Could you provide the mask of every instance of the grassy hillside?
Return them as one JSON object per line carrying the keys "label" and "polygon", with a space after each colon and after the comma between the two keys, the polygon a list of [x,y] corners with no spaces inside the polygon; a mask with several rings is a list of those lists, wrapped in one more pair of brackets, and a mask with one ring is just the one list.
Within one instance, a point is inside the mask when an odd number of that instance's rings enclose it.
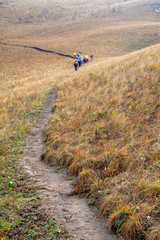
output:
{"label": "grassy hillside", "polygon": [[[18,233],[20,238],[38,237],[41,230],[33,218],[34,211],[30,211],[31,202],[38,202],[34,191],[31,186],[26,186],[28,178],[19,170],[18,162],[25,144],[25,137],[28,133],[30,128],[35,125],[50,90],[56,84],[66,78],[66,83],[61,85],[57,102],[57,111],[48,128],[48,137],[46,155],[46,161],[55,161],[69,166],[71,175],[79,174],[79,180],[73,192],[89,194],[89,202],[99,204],[101,215],[110,216],[110,225],[113,230],[121,232],[126,239],[140,238],[150,230],[149,239],[158,239],[159,229],[157,225],[159,218],[159,161],[159,131],[158,127],[159,107],[159,45],[127,56],[116,58],[104,58],[122,55],[160,42],[160,15],[157,11],[159,4],[154,0],[83,0],[79,1],[67,0],[58,1],[26,0],[1,0],[0,5],[0,143],[0,237],[5,238],[9,233],[11,238],[16,237],[15,228],[23,230]],[[80,51],[84,54],[94,52],[97,62],[85,66],[72,76],[73,64],[72,60],[22,47],[23,45],[40,47],[69,54]],[[22,213],[27,209],[28,214],[24,220]],[[53,227],[54,222],[50,221],[46,226]],[[130,231],[130,218],[134,231]],[[136,235],[138,227],[140,231],[140,237]],[[44,238],[49,234],[47,229]]]}
{"label": "grassy hillside", "polygon": [[0,64],[1,65],[0,72],[0,239],[39,239],[43,237],[45,239],[53,239],[55,234],[59,240],[63,236],[65,240],[70,238],[62,232],[57,224],[55,219],[49,219],[49,217],[45,215],[44,211],[39,211],[40,200],[32,184],[19,166],[18,162],[21,157],[23,149],[25,145],[25,138],[31,128],[36,124],[37,120],[49,93],[50,89],[63,79],[71,72],[70,64],[70,60],[65,61],[65,59],[61,57],[57,57],[53,55],[44,53],[40,53],[30,49],[4,46],[0,46],[1,55]]}
{"label": "grassy hillside", "polygon": [[4,3],[0,9],[0,19],[1,41],[19,44],[30,45],[34,45],[49,49],[54,49],[72,54],[74,51],[86,53],[94,52],[99,57],[117,56],[149,46],[153,44],[160,43],[160,14],[156,12],[155,0],[142,0],[144,1],[136,0],[125,1],[123,0],[114,1],[110,0],[103,1],[95,0],[83,0],[79,2],[70,0],[57,2],[56,0],[48,1],[37,0],[39,1],[26,0],[24,1],[16,0],[12,2],[3,0]]}
{"label": "grassy hillside", "polygon": [[66,76],[65,74],[71,70],[70,65],[70,60],[65,60],[64,58],[55,56],[45,53],[39,53],[32,50],[14,47],[1,46],[0,49],[2,54],[1,57],[0,81],[1,85],[0,90],[0,98],[1,104],[0,109],[1,113],[0,118],[0,134],[3,140],[3,135],[10,133],[12,134],[11,128],[9,132],[8,129],[9,128],[16,124],[21,128],[18,121],[24,117],[24,115],[28,113],[37,106],[41,107],[41,99],[45,99],[48,92],[56,83]]}
{"label": "grassy hillside", "polygon": [[160,167],[159,163],[160,157],[160,80],[160,44],[125,56],[98,61],[94,63],[89,63],[79,70],[72,79],[70,78],[60,85],[58,96],[56,103],[57,108],[55,114],[51,117],[47,131],[47,147],[45,153],[45,161],[68,166],[71,176],[78,176],[78,181],[75,186],[73,193],[85,193],[89,197],[89,202],[100,205],[100,215],[109,216],[109,225],[111,229],[123,235],[124,239],[130,239],[134,240],[143,239],[158,240],[160,237],[160,228],[158,224],[160,215],[160,207],[159,203],[160,191]]}

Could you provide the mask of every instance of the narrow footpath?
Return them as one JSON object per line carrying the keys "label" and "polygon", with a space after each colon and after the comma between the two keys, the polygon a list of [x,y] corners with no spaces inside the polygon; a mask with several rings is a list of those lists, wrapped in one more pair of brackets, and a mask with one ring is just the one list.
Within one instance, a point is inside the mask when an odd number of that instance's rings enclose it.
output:
{"label": "narrow footpath", "polygon": [[52,105],[56,99],[57,93],[57,87],[55,87],[50,93],[48,100],[41,115],[38,125],[30,131],[30,133],[27,139],[27,144],[22,158],[21,163],[23,167],[30,177],[32,182],[38,187],[38,191],[40,196],[43,200],[41,208],[45,210],[47,215],[56,218],[58,222],[62,223],[67,231],[72,235],[74,240],[118,240],[118,238],[107,230],[106,223],[103,219],[99,219],[96,217],[96,213],[92,212],[82,198],[75,196],[68,196],[72,190],[73,186],[73,180],[69,181],[67,180],[68,176],[67,169],[63,169],[60,173],[56,173],[53,167],[40,160],[40,155],[42,154],[44,145],[43,138],[43,134],[49,118],[52,113]]}
{"label": "narrow footpath", "polygon": [[67,54],[58,52],[53,50],[48,50],[38,47],[34,46],[20,45],[12,44],[1,42],[0,41],[0,45],[10,46],[15,47],[27,48],[42,52],[48,53],[61,56],[64,57],[65,57],[69,58],[74,59],[74,57]]}

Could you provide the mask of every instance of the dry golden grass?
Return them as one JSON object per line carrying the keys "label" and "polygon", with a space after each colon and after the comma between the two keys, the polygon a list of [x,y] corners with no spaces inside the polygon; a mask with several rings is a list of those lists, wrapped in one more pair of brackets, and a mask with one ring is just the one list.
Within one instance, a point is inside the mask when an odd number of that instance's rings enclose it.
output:
{"label": "dry golden grass", "polygon": [[[55,115],[51,117],[47,131],[47,147],[45,153],[45,159],[54,163],[65,164],[69,167],[70,175],[79,175],[79,181],[76,187],[75,191],[80,192],[86,192],[97,199],[101,204],[100,213],[104,215],[109,215],[122,209],[126,206],[131,209],[129,214],[125,220],[123,226],[117,231],[121,232],[125,239],[146,239],[147,229],[155,223],[159,221],[159,207],[160,185],[159,179],[160,175],[159,167],[160,153],[160,93],[160,63],[159,59],[160,45],[156,45],[149,48],[120,57],[103,60],[92,63],[86,64],[72,79],[68,78],[60,87],[56,104],[57,106]],[[149,223],[149,218],[153,218],[153,222]],[[144,203],[147,204],[144,208]]]}
{"label": "dry golden grass", "polygon": [[[24,184],[20,187],[19,181],[22,175],[24,174],[18,163],[20,158],[22,157],[22,149],[25,144],[25,137],[30,129],[35,126],[50,91],[55,85],[64,79],[67,75],[71,75],[73,68],[73,64],[72,60],[62,57],[43,52],[39,52],[28,48],[0,45],[0,116],[0,197],[0,212],[3,213],[0,217],[0,239],[6,239],[9,232],[10,236],[13,229],[20,227],[19,222],[21,222],[22,216],[20,216],[22,202],[26,201],[26,207],[34,203],[32,198],[29,198],[30,190],[34,187],[28,186],[28,190]],[[23,237],[23,233],[19,228],[20,239],[28,237],[26,233]],[[29,234],[31,230],[28,224],[24,225]],[[24,180],[28,185],[28,180],[24,176]],[[34,226],[37,232],[37,223]],[[26,216],[26,222],[28,221]]]}
{"label": "dry golden grass", "polygon": [[[68,165],[71,175],[79,175],[79,180],[75,188],[76,193],[87,193],[99,203],[101,215],[111,216],[109,221],[112,229],[122,233],[125,239],[133,239],[146,238],[147,233],[149,239],[159,239],[159,197],[160,193],[159,172],[160,166],[159,162],[160,154],[159,116],[160,104],[159,94],[160,78],[159,45],[121,57],[104,59],[105,57],[122,55],[160,42],[159,15],[152,11],[151,3],[155,3],[155,0],[143,0],[129,1],[119,0],[115,2],[109,0],[105,1],[96,0],[82,1],[78,4],[71,0],[46,2],[39,0],[34,3],[30,0],[23,1],[18,0],[4,4],[5,8],[0,8],[1,19],[0,23],[1,41],[11,44],[41,47],[45,49],[58,51],[69,54],[80,51],[84,54],[94,52],[97,58],[103,58],[92,64],[89,63],[71,76],[73,65],[72,60],[66,59],[46,53],[42,53],[26,48],[0,45],[1,64],[0,73],[0,154],[4,156],[8,149],[8,142],[17,141],[22,137],[35,122],[36,117],[41,110],[50,89],[61,80],[66,79],[59,89],[56,114],[51,118],[47,133],[47,148],[45,154],[45,161]],[[3,177],[8,177],[5,163],[8,156],[0,158],[2,164],[1,171]]]}
{"label": "dry golden grass", "polygon": [[[6,46],[2,45],[0,48],[1,55],[0,64],[1,65],[0,72],[0,193],[1,197],[0,204],[0,208],[3,213],[0,217],[0,239],[6,239],[9,232],[18,227],[22,217],[20,215],[22,202],[26,201],[27,205],[34,203],[29,197],[31,186],[28,186],[28,191],[24,185],[18,189],[20,178],[23,174],[18,164],[18,159],[21,158],[22,148],[25,144],[25,137],[28,132],[36,123],[50,90],[58,83],[63,80],[66,76],[71,74],[72,70],[72,61],[67,59],[46,53],[37,52],[34,50],[23,48]],[[26,225],[26,231],[30,232],[30,227]],[[23,188],[25,188],[25,193],[23,196]],[[37,230],[37,224],[33,225]],[[23,234],[19,228],[19,234]],[[24,178],[27,184],[28,179]],[[26,217],[26,222],[28,221]]]}
{"label": "dry golden grass", "polygon": [[[54,0],[48,3],[40,0],[34,3],[30,0],[25,0],[25,2],[17,0],[12,5],[8,4],[5,9],[1,9],[2,15],[2,19],[0,27],[2,33],[1,38],[4,42],[16,43],[33,46],[38,46],[48,49],[55,50],[71,54],[76,51],[90,54],[92,51],[98,57],[106,57],[117,56],[149,46],[153,44],[160,43],[160,30],[159,15],[154,12],[151,4],[156,2],[154,0],[134,1],[133,0],[125,2],[124,0],[114,1],[102,1],[96,0],[88,1],[82,0],[78,5],[76,1],[74,4],[72,0],[58,2]],[[115,8],[115,14],[113,11]]]}
{"label": "dry golden grass", "polygon": [[72,65],[70,60],[65,60],[64,58],[55,56],[50,54],[41,53],[31,50],[21,48],[13,47],[1,46],[0,49],[2,54],[1,57],[0,81],[1,85],[0,90],[0,113],[0,128],[1,142],[5,136],[6,137],[11,134],[12,135],[15,129],[15,125],[18,126],[20,132],[23,127],[24,122],[20,120],[24,119],[25,122],[25,115],[31,111],[38,107],[40,111],[49,91],[49,90],[64,78],[72,71]]}
{"label": "dry golden grass", "polygon": [[119,56],[142,48],[147,47],[153,44],[159,43],[160,27],[160,23],[154,22],[142,22],[129,22],[125,23],[123,22],[119,23],[115,26],[116,25],[111,25],[101,26],[101,25],[94,29],[89,29],[85,32],[84,29],[77,30],[73,28],[72,31],[66,32],[60,34],[52,35],[52,37],[48,35],[41,39],[41,42],[37,42],[37,40],[31,39],[40,46],[51,50],[54,49],[59,50],[57,51],[68,53],[72,55],[73,51],[80,52],[84,54],[94,52],[96,58],[110,57],[115,56]]}

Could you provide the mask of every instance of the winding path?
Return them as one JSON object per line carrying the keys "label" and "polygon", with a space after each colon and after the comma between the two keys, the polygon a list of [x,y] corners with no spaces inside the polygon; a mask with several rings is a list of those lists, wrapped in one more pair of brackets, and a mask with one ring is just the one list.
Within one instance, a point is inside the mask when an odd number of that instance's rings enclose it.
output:
{"label": "winding path", "polygon": [[72,235],[74,240],[118,240],[118,238],[107,230],[106,224],[103,219],[98,219],[95,212],[91,211],[83,199],[79,197],[75,196],[69,196],[69,194],[72,190],[73,184],[73,180],[67,181],[68,174],[66,169],[64,169],[59,173],[55,173],[54,168],[48,165],[42,161],[40,161],[40,156],[43,151],[44,144],[42,140],[44,130],[49,118],[52,113],[52,105],[56,99],[57,91],[57,87],[55,87],[50,93],[48,100],[41,115],[38,125],[32,129],[27,139],[27,145],[22,158],[21,163],[25,170],[29,175],[31,179],[38,188],[39,190],[40,197],[44,199],[42,206],[46,213],[52,217],[54,216],[59,222],[63,224],[66,230]]}
{"label": "winding path", "polygon": [[27,48],[35,50],[42,52],[50,53],[51,54],[58,55],[64,57],[70,58],[73,59],[74,57],[70,55],[58,52],[53,50],[49,50],[43,49],[39,47],[32,46],[22,45],[11,44],[2,42],[0,42],[1,45],[3,45],[17,47]]}

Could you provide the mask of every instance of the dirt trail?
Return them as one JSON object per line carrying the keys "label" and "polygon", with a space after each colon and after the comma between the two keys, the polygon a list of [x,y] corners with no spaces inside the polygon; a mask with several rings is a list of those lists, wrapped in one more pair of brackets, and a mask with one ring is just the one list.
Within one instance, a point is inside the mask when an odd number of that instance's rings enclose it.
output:
{"label": "dirt trail", "polygon": [[21,162],[26,171],[34,182],[37,187],[38,187],[40,195],[44,200],[42,207],[51,217],[54,216],[59,222],[63,224],[66,230],[72,235],[74,240],[117,240],[118,238],[114,235],[110,233],[106,229],[106,224],[104,220],[97,218],[95,213],[91,211],[87,205],[84,200],[79,197],[75,196],[68,196],[72,189],[73,185],[73,181],[67,181],[68,174],[66,169],[64,169],[59,173],[55,173],[54,168],[39,160],[44,147],[43,138],[43,133],[48,121],[49,117],[52,113],[52,105],[56,99],[57,91],[57,86],[51,92],[45,107],[41,115],[38,125],[32,129],[27,139],[27,145],[24,151],[23,158]]}
{"label": "dirt trail", "polygon": [[48,53],[61,56],[64,57],[74,59],[74,57],[67,54],[61,53],[53,50],[49,50],[43,49],[39,47],[32,46],[20,45],[12,44],[1,42],[0,43],[2,45],[11,46],[16,47],[27,48],[42,52]]}

